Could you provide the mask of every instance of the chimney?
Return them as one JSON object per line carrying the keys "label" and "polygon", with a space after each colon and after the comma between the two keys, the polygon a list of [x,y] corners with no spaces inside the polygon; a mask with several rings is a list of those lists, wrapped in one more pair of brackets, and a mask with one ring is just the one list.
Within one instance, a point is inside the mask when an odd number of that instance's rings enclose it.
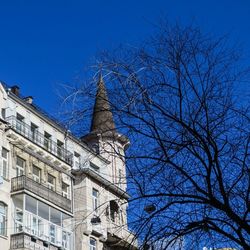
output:
{"label": "chimney", "polygon": [[29,96],[23,99],[29,104],[32,104],[33,100],[33,97],[31,96]]}
{"label": "chimney", "polygon": [[11,87],[11,92],[17,96],[19,96],[19,90],[20,90],[19,86],[15,85]]}

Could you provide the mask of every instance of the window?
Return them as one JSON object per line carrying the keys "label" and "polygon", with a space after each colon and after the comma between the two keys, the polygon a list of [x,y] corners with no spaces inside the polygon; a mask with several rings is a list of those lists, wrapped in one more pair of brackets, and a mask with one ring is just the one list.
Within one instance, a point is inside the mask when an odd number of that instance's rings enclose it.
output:
{"label": "window", "polygon": [[31,140],[33,140],[35,142],[39,141],[38,140],[38,126],[33,123],[31,123],[31,128],[30,126],[31,130]]}
{"label": "window", "polygon": [[1,110],[1,115],[4,120],[6,117],[6,110],[7,109],[3,108]]}
{"label": "window", "polygon": [[25,160],[24,160],[21,158],[17,156],[16,165],[16,176],[20,176],[24,175],[25,169]]}
{"label": "window", "polygon": [[50,241],[53,243],[55,243],[56,232],[55,225],[50,224],[50,229],[49,227],[50,231],[49,229]]}
{"label": "window", "polygon": [[22,209],[16,207],[15,212],[15,233],[22,232],[23,228],[23,213]]}
{"label": "window", "polygon": [[7,206],[2,202],[0,202],[0,235],[5,236],[7,235]]}
{"label": "window", "polygon": [[74,153],[74,165],[75,169],[79,169],[80,167],[80,154],[79,154],[75,152]]}
{"label": "window", "polygon": [[116,201],[115,200],[111,200],[110,203],[110,217],[111,221],[116,222],[116,218],[118,213],[119,213],[119,207]]}
{"label": "window", "polygon": [[97,248],[97,243],[95,239],[94,238],[90,238],[90,248],[88,249],[92,250],[96,250]]}
{"label": "window", "polygon": [[51,146],[51,135],[45,131],[44,134],[44,145],[45,149],[50,150]]}
{"label": "window", "polygon": [[8,150],[7,150],[4,148],[2,148],[2,154],[1,152],[2,160],[2,164],[0,166],[0,176],[1,176],[6,179],[8,179]]}
{"label": "window", "polygon": [[18,113],[17,112],[16,119],[16,128],[19,133],[24,133],[25,131],[24,121],[24,117]]}
{"label": "window", "polygon": [[31,228],[33,236],[34,235],[38,235],[38,219],[35,215],[31,215],[32,219],[32,228]]}
{"label": "window", "polygon": [[56,181],[55,177],[50,174],[48,174],[48,185],[49,189],[56,191],[55,190],[55,179]]}
{"label": "window", "polygon": [[62,182],[62,196],[66,197],[67,199],[69,196],[69,185],[64,182]]}
{"label": "window", "polygon": [[62,245],[65,249],[69,249],[70,245],[70,233],[63,231],[62,234]]}
{"label": "window", "polygon": [[93,189],[92,192],[92,204],[94,212],[96,209],[97,211],[98,205],[98,200],[99,192],[95,189]]}
{"label": "window", "polygon": [[63,142],[62,142],[59,140],[57,140],[57,154],[60,158],[63,154],[63,144],[64,146]]}
{"label": "window", "polygon": [[33,180],[40,183],[41,179],[41,172],[40,168],[37,167],[33,165],[33,169],[32,174]]}

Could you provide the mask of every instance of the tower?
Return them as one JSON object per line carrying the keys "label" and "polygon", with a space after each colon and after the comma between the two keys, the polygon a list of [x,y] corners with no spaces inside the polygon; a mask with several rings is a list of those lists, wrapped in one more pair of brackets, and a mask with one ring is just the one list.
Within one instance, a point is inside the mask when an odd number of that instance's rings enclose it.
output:
{"label": "tower", "polygon": [[108,177],[110,181],[121,188],[125,191],[126,189],[126,182],[125,180],[126,176],[125,157],[124,159],[125,152],[129,145],[129,139],[123,135],[118,132],[115,125],[110,103],[107,92],[106,87],[101,73],[97,85],[97,91],[93,110],[92,119],[90,130],[89,134],[88,134],[82,138],[88,145],[92,150],[109,161],[110,163],[108,167]]}
{"label": "tower", "polygon": [[[124,153],[129,145],[129,140],[123,135],[118,132],[115,125],[112,111],[105,84],[101,74],[97,84],[97,89],[93,111],[92,119],[89,133],[80,139],[88,145],[88,147],[92,150],[93,154],[87,167],[81,169],[75,172],[76,179],[74,187],[75,205],[75,217],[77,221],[83,218],[85,221],[80,225],[76,234],[76,250],[83,250],[88,242],[92,242],[96,247],[95,249],[136,249],[136,244],[134,240],[134,235],[128,230],[127,223],[127,201],[129,197],[126,191],[126,170]],[[82,203],[86,203],[86,210]]]}

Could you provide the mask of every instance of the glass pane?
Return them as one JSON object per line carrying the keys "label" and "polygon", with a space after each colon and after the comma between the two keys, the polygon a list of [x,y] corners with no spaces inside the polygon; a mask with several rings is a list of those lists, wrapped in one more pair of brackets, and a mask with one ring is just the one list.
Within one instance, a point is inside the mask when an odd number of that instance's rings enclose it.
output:
{"label": "glass pane", "polygon": [[52,184],[53,186],[55,183],[55,177],[49,174],[48,175],[48,183]]}
{"label": "glass pane", "polygon": [[38,216],[39,216],[47,220],[49,220],[49,206],[41,202],[38,202]]}
{"label": "glass pane", "polygon": [[53,208],[50,208],[50,221],[55,224],[61,226],[61,212]]}
{"label": "glass pane", "polygon": [[7,159],[8,151],[4,148],[2,148],[2,157],[6,159]]}
{"label": "glass pane", "polygon": [[24,166],[25,160],[21,159],[23,158],[17,157],[17,162],[16,162],[18,166],[24,168]]}
{"label": "glass pane", "polygon": [[34,166],[33,167],[33,174],[39,177],[40,177],[40,169],[38,167]]}
{"label": "glass pane", "polygon": [[67,193],[69,185],[65,184],[67,183],[62,182],[62,191]]}
{"label": "glass pane", "polygon": [[26,195],[26,199],[25,206],[26,210],[34,214],[37,214],[37,200],[31,197]]}

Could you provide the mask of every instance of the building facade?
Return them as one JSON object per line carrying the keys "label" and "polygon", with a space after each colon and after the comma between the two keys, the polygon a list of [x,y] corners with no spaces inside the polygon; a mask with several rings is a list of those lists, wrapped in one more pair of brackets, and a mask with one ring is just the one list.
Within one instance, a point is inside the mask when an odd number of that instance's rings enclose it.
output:
{"label": "building facade", "polygon": [[109,107],[106,90],[102,78],[99,78],[98,87],[90,132],[81,138],[76,138],[60,125],[34,105],[32,97],[22,97],[17,86],[9,88],[0,83],[0,152],[1,156],[0,169],[0,250],[15,250],[33,249],[42,250],[56,250],[63,249],[67,250],[131,249],[136,249],[136,241],[134,236],[127,228],[127,201],[129,197],[126,191],[126,174],[124,156],[125,151],[129,144],[128,139],[116,131],[111,111]]}

